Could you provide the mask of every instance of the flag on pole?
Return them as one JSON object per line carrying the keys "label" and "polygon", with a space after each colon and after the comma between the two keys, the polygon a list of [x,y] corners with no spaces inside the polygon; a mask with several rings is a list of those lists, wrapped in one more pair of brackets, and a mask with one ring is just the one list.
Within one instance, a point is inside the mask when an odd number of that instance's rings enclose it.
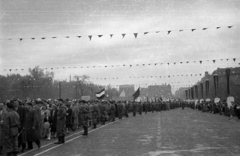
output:
{"label": "flag on pole", "polygon": [[95,93],[97,98],[97,99],[101,99],[105,97],[105,88],[104,88],[100,91]]}
{"label": "flag on pole", "polygon": [[140,86],[137,91],[132,95],[134,97],[134,101],[140,94]]}

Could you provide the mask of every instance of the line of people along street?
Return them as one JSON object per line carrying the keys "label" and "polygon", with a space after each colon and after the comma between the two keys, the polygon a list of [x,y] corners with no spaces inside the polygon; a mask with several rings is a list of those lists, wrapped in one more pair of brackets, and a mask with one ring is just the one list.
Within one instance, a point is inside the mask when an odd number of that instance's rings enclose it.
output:
{"label": "line of people along street", "polygon": [[214,101],[198,101],[195,105],[195,102],[184,102],[183,104],[190,108],[198,110],[203,112],[207,112],[215,114],[223,115],[229,117],[229,121],[230,120],[235,116],[239,119],[240,119],[240,101],[236,100],[229,105],[228,105],[226,100],[220,101],[215,103]]}
{"label": "line of people along street", "polygon": [[3,151],[9,156],[15,156],[19,153],[23,153],[27,150],[32,150],[35,144],[37,148],[41,148],[41,142],[43,139],[47,140],[56,139],[55,144],[61,144],[65,143],[65,136],[69,134],[70,132],[75,131],[81,128],[84,129],[82,135],[87,136],[89,128],[95,129],[100,125],[104,125],[108,122],[114,122],[117,118],[120,120],[125,117],[140,115],[150,113],[159,112],[163,110],[168,110],[180,107],[180,102],[175,101],[171,102],[158,101],[152,102],[110,101],[89,101],[61,99],[51,100],[43,100],[39,99],[33,100],[27,100],[23,101],[18,99],[13,99],[0,103],[0,156]]}

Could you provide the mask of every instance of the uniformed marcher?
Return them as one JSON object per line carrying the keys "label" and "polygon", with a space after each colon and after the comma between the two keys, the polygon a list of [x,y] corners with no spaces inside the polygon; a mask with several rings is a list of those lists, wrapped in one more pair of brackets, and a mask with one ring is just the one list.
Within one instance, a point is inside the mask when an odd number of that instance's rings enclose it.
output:
{"label": "uniformed marcher", "polygon": [[116,108],[114,102],[111,102],[110,111],[110,121],[114,122],[115,120],[115,114]]}
{"label": "uniformed marcher", "polygon": [[143,107],[143,105],[141,101],[138,105],[138,110],[140,115],[142,115]]}
{"label": "uniformed marcher", "polygon": [[5,117],[7,113],[6,109],[4,107],[4,103],[0,103],[0,156],[2,154],[2,150],[5,142],[5,137],[3,129],[3,120]]}
{"label": "uniformed marcher", "polygon": [[84,131],[85,132],[81,135],[88,135],[88,128],[89,114],[89,108],[88,104],[84,101],[82,101],[82,118],[81,116],[82,120],[82,123]]}
{"label": "uniformed marcher", "polygon": [[58,99],[58,104],[57,119],[57,132],[58,142],[54,143],[56,144],[60,144],[65,143],[65,131],[66,115],[66,107],[63,102],[64,102],[63,99]]}
{"label": "uniformed marcher", "polygon": [[118,114],[118,118],[121,119],[122,119],[122,114],[123,116],[122,112],[123,114],[123,107],[121,101],[119,101],[117,105]]}
{"label": "uniformed marcher", "polygon": [[127,117],[128,117],[129,107],[129,105],[127,101],[125,103],[124,115]]}
{"label": "uniformed marcher", "polygon": [[95,102],[94,101],[93,106],[92,116],[93,128],[97,128],[97,120],[99,115],[98,112],[99,114],[98,108],[98,104],[99,103]]}
{"label": "uniformed marcher", "polygon": [[132,107],[133,115],[134,116],[136,116],[137,106],[136,102],[134,101],[132,105],[133,109]]}
{"label": "uniformed marcher", "polygon": [[146,115],[148,110],[147,107],[147,102],[144,102],[143,105],[143,109],[145,112]]}
{"label": "uniformed marcher", "polygon": [[18,150],[18,129],[20,125],[20,122],[18,113],[15,111],[14,110],[14,106],[13,102],[8,102],[7,105],[7,112],[5,117],[4,118],[3,122],[3,126],[5,138],[5,151],[7,152],[7,156],[17,156]]}

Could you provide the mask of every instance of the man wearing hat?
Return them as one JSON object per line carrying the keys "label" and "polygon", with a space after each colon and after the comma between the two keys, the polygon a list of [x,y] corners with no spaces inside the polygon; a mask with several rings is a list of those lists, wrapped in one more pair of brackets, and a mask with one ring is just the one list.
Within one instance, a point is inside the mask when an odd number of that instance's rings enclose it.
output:
{"label": "man wearing hat", "polygon": [[64,105],[64,101],[62,99],[58,99],[58,103],[59,107],[57,113],[57,130],[56,128],[57,132],[58,142],[55,142],[55,144],[60,144],[65,143],[65,130],[66,114],[66,107]]}
{"label": "man wearing hat", "polygon": [[4,107],[4,103],[0,103],[0,156],[2,152],[2,151],[5,141],[5,137],[3,129],[3,120],[5,117],[7,112]]}
{"label": "man wearing hat", "polygon": [[85,132],[81,135],[88,135],[88,127],[89,113],[89,107],[86,101],[82,101],[83,105],[82,106],[82,123],[84,131]]}
{"label": "man wearing hat", "polygon": [[14,111],[14,104],[12,102],[8,102],[7,105],[7,112],[5,117],[4,118],[3,122],[3,126],[5,137],[5,149],[7,153],[7,156],[16,156],[18,152],[18,130],[20,123],[19,117],[18,113]]}

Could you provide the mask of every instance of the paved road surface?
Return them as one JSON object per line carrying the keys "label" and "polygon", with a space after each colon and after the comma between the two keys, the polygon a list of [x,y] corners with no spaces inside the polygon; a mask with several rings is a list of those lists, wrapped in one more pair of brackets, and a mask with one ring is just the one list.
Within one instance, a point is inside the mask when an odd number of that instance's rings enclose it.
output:
{"label": "paved road surface", "polygon": [[69,136],[66,143],[62,145],[56,145],[50,144],[46,146],[28,153],[22,154],[24,156],[106,156],[193,156],[235,156],[240,155],[240,120],[234,118],[233,120],[229,121],[227,117],[216,114],[205,113],[187,108],[185,110],[177,109],[174,110],[151,113],[142,116],[132,117],[132,114],[127,118],[108,124],[90,132],[88,137],[81,136],[79,132],[75,135]]}

